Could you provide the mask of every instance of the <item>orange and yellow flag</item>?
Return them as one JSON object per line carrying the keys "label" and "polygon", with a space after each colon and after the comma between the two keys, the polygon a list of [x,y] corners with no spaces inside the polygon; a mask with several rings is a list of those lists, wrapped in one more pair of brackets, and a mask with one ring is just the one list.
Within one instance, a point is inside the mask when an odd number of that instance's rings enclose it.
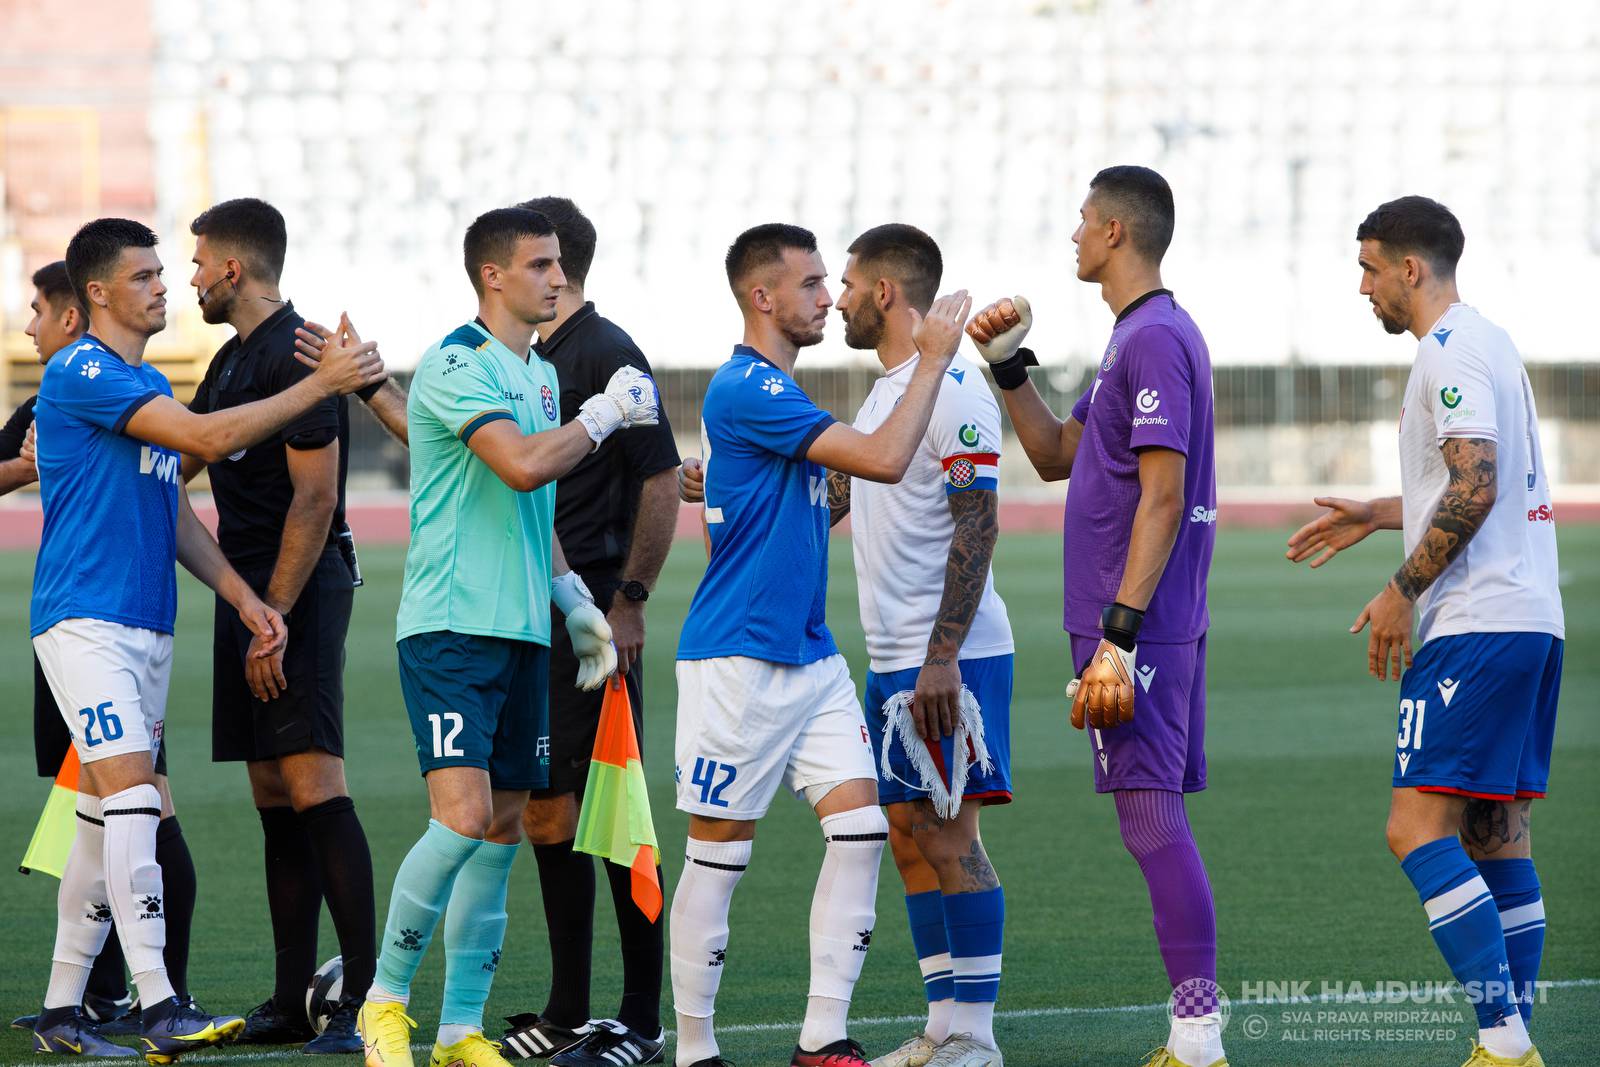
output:
{"label": "orange and yellow flag", "polygon": [[61,767],[52,785],[49,796],[19,868],[22,873],[40,871],[60,878],[76,835],[76,815],[80,765],[76,747],[69,746]]}
{"label": "orange and yellow flag", "polygon": [[664,900],[657,872],[660,857],[628,692],[622,678],[615,674],[608,680],[574,846],[575,850],[593,854],[631,870],[632,900],[652,923],[660,916]]}

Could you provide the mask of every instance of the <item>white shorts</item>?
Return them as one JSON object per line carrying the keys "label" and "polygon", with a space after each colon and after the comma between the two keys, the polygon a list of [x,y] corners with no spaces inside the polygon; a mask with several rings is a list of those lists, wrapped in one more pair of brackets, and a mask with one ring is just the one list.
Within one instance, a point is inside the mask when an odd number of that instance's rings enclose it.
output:
{"label": "white shorts", "polygon": [[676,669],[679,693],[675,747],[678,809],[714,818],[753,820],[762,817],[782,784],[801,796],[809,786],[855,779],[877,780],[871,746],[861,708],[843,656],[837,655],[799,667],[741,656],[678,661]]}
{"label": "white shorts", "polygon": [[78,618],[63,620],[32,640],[54,698],[67,724],[82,764],[134,752],[146,752],[154,763],[162,735],[172,661],[172,635],[96,619]]}

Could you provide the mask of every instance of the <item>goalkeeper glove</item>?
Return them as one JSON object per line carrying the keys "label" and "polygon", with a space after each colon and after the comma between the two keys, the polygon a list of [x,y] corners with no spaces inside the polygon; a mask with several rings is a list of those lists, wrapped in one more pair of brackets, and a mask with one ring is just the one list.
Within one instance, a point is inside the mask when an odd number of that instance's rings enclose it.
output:
{"label": "goalkeeper glove", "polygon": [[1105,635],[1079,677],[1068,683],[1066,694],[1071,703],[1071,723],[1074,728],[1083,729],[1086,721],[1094,729],[1111,729],[1134,718],[1134,681],[1136,666],[1136,637],[1143,620],[1143,612],[1116,602],[1102,610],[1102,628]]}
{"label": "goalkeeper glove", "polygon": [[577,420],[582,423],[597,448],[617,428],[658,424],[659,395],[653,379],[633,366],[623,366],[613,374],[604,392],[592,396],[581,405]]}
{"label": "goalkeeper glove", "polygon": [[595,604],[591,593],[575,571],[569,571],[556,577],[552,584],[552,602],[566,616],[566,624],[574,652],[580,662],[576,686],[587,691],[598,689],[616,668],[617,660],[610,627],[604,615]]}
{"label": "goalkeeper glove", "polygon": [[1030,306],[1026,298],[1020,296],[999,300],[975,314],[967,326],[967,332],[981,355],[990,366],[997,385],[1006,390],[1017,388],[1027,380],[1027,367],[1039,365],[1031,350],[1020,347],[1030,328],[1032,321]]}

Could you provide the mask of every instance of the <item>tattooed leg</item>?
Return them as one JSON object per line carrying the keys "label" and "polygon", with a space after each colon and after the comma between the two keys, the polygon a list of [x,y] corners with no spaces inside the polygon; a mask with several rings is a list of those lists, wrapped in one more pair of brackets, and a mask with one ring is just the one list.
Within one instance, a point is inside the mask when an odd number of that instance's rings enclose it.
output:
{"label": "tattooed leg", "polygon": [[1473,798],[1468,800],[1461,816],[1459,833],[1468,854],[1473,860],[1527,858],[1531,855],[1530,823],[1531,801],[1527,799],[1505,802]]}

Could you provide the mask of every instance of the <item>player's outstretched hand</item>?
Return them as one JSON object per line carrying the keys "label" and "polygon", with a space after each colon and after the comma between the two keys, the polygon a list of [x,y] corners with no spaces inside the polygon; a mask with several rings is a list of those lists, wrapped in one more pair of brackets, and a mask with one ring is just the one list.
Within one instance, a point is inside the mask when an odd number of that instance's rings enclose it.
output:
{"label": "player's outstretched hand", "polygon": [[699,504],[704,502],[704,469],[699,457],[690,456],[683,459],[678,471],[678,487],[680,499],[684,503]]}
{"label": "player's outstretched hand", "polygon": [[656,425],[659,421],[659,394],[653,378],[634,367],[625,365],[617,370],[609,380],[605,390],[584,401],[577,417],[598,447],[614,430],[638,426]]}
{"label": "player's outstretched hand", "polygon": [[1313,503],[1328,510],[1323,515],[1299,528],[1288,540],[1287,559],[1297,563],[1314,556],[1309,566],[1316,569],[1330,560],[1339,552],[1359,542],[1376,530],[1372,506],[1367,502],[1344,498],[1316,497]]}
{"label": "player's outstretched hand", "polygon": [[18,458],[25,462],[28,466],[35,468],[36,474],[36,423],[30,423],[28,430],[20,447]]}
{"label": "player's outstretched hand", "polygon": [[283,666],[286,649],[286,642],[273,653],[262,655],[259,650],[262,644],[260,637],[254,637],[245,660],[245,675],[248,686],[256,698],[264,702],[276,698],[288,688]]}
{"label": "player's outstretched hand", "polygon": [[971,298],[964,289],[938,298],[924,317],[912,308],[914,342],[923,360],[937,363],[941,370],[950,363],[959,348],[962,330],[971,308]]}
{"label": "player's outstretched hand", "polygon": [[347,394],[384,381],[388,374],[375,342],[362,342],[346,314],[342,314],[339,325],[326,340],[319,356],[315,358],[308,356],[297,347],[296,358],[305,364],[315,368],[315,373],[334,394]]}
{"label": "player's outstretched hand", "polygon": [[1072,680],[1067,687],[1067,695],[1071,703],[1071,723],[1074,728],[1112,729],[1134,718],[1134,689],[1135,651],[1126,651],[1102,638],[1092,658],[1079,677]]}
{"label": "player's outstretched hand", "polygon": [[1412,666],[1411,635],[1413,620],[1413,603],[1390,581],[1363,609],[1349,632],[1357,634],[1370,623],[1368,651],[1368,674],[1381,680],[1387,680],[1392,661],[1394,680],[1399,681],[1404,670]]}
{"label": "player's outstretched hand", "polygon": [[960,671],[953,659],[942,656],[929,656],[919,672],[910,709],[919,734],[924,740],[931,741],[953,734],[960,715],[960,698],[962,683]]}
{"label": "player's outstretched hand", "polygon": [[1001,298],[973,315],[965,330],[986,362],[993,364],[1001,363],[1012,357],[1021,345],[1031,327],[1031,309],[1027,299],[1019,295],[1012,298]]}

